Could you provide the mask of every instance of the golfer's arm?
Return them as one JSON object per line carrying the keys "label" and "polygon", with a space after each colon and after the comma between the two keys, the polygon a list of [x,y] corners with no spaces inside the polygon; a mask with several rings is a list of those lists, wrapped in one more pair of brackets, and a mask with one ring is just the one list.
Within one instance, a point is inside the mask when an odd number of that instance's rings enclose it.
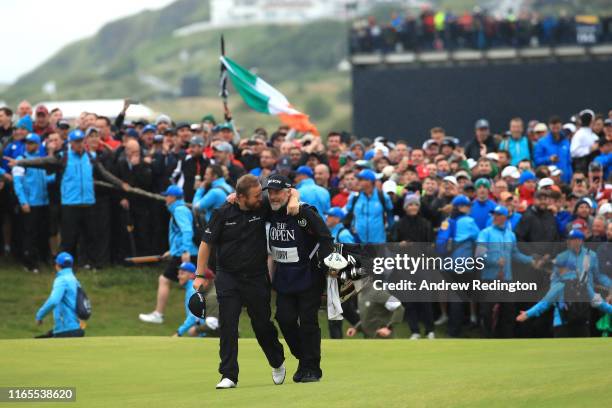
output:
{"label": "golfer's arm", "polygon": [[197,268],[196,275],[203,275],[208,267],[208,262],[211,250],[211,248],[209,244],[203,241],[202,240],[198,251]]}

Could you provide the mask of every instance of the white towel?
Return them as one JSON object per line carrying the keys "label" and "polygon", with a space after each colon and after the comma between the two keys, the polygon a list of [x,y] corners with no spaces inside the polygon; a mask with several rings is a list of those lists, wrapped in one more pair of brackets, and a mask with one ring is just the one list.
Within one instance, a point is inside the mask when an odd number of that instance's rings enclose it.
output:
{"label": "white towel", "polygon": [[339,293],[338,283],[337,279],[327,276],[327,304],[328,320],[343,320],[342,312],[343,312],[341,305]]}

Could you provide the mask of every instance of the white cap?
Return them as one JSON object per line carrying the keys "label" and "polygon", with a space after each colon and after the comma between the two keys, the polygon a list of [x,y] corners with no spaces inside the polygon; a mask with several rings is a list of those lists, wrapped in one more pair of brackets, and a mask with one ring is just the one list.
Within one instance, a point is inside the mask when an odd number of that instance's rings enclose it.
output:
{"label": "white cap", "polygon": [[470,169],[474,168],[477,164],[477,161],[472,158],[468,158],[470,159],[467,159],[467,163]]}
{"label": "white cap", "polygon": [[395,171],[395,167],[391,165],[387,165],[389,166],[385,166],[382,171],[383,176],[389,178],[392,176]]}
{"label": "white cap", "polygon": [[554,185],[554,181],[550,178],[542,178],[538,183],[538,189],[541,189],[545,187],[552,186]]}
{"label": "white cap", "polygon": [[447,176],[443,178],[443,181],[446,181],[451,183],[456,186],[458,186],[458,184],[457,180],[455,176]]}
{"label": "white cap", "polygon": [[374,151],[382,151],[384,156],[388,156],[389,152],[389,151],[388,147],[387,147],[381,143],[376,143],[374,146]]}
{"label": "white cap", "polygon": [[551,176],[555,177],[556,176],[560,176],[562,172],[557,166],[551,165],[552,166],[548,166],[548,168],[551,174]]}
{"label": "white cap", "polygon": [[503,178],[507,177],[511,177],[515,179],[519,179],[520,177],[520,173],[518,169],[514,166],[508,166],[503,169],[501,176]]}
{"label": "white cap", "polygon": [[489,152],[491,153],[487,153],[485,157],[490,160],[497,161],[499,161],[499,157],[497,153],[495,152]]}
{"label": "white cap", "polygon": [[534,132],[547,132],[548,130],[547,126],[545,123],[539,122],[541,123],[537,123],[535,127],[533,129]]}
{"label": "white cap", "polygon": [[604,216],[612,213],[612,204],[610,203],[605,203],[599,208],[598,215],[600,215]]}
{"label": "white cap", "polygon": [[563,125],[563,129],[568,130],[573,133],[574,133],[576,132],[576,128],[575,124],[571,123],[567,123]]}
{"label": "white cap", "polygon": [[395,181],[391,180],[386,180],[382,185],[382,191],[385,193],[392,193],[397,194],[397,184]]}

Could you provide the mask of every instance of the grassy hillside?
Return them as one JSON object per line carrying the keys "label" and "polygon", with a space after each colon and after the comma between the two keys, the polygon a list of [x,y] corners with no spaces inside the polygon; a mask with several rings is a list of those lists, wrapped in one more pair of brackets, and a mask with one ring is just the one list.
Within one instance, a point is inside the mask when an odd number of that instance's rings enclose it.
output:
{"label": "grassy hillside", "polygon": [[[214,386],[218,381],[218,342],[210,339],[109,337],[101,338],[40,340],[0,340],[0,383],[4,386],[76,386],[76,402],[50,405],[70,407],[306,407],[585,407],[606,406],[610,395],[609,366],[612,361],[608,339],[520,340],[442,340],[433,342],[400,340],[390,341],[324,341],[322,345],[322,367],[324,375],[320,383],[296,384],[290,379],[297,365],[285,346],[287,373],[285,384],[278,386],[272,384],[270,369],[255,339],[241,339],[239,347],[240,376],[238,388],[231,390],[215,390]],[[22,407],[44,405],[20,403]]]}

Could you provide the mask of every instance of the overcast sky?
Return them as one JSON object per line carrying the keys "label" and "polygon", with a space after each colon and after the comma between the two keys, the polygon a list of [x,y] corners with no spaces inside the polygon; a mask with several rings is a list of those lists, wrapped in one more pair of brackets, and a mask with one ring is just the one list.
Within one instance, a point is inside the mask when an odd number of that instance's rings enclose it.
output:
{"label": "overcast sky", "polygon": [[64,46],[76,40],[93,35],[106,23],[121,17],[133,14],[145,9],[157,9],[170,3],[174,0],[55,0],[51,1],[41,0],[0,0],[1,21],[0,26],[0,34],[3,41],[2,53],[4,57],[0,69],[0,83],[11,83],[21,75],[35,68]]}

